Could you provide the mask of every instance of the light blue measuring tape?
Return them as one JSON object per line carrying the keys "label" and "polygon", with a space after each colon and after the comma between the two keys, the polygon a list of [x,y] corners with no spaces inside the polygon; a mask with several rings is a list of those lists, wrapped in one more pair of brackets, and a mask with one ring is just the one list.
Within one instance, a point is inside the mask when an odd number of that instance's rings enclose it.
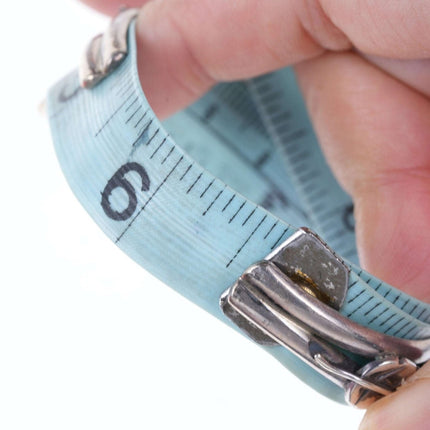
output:
{"label": "light blue measuring tape", "polygon": [[[430,358],[430,306],[395,289],[338,256],[357,263],[352,202],[335,181],[319,148],[291,68],[243,82],[218,85],[198,102],[161,124],[152,111],[141,89],[137,70],[134,21],[136,10],[125,10],[113,21],[108,31],[91,42],[80,71],[69,74],[50,90],[47,103],[52,133],[59,160],[72,190],[95,221],[114,242],[138,263],[174,289],[228,324],[240,327],[301,379],[328,397],[341,401],[345,394],[348,402],[363,407],[393,390],[422,363]],[[329,245],[307,229],[298,229],[292,226],[306,225],[318,232]]]}

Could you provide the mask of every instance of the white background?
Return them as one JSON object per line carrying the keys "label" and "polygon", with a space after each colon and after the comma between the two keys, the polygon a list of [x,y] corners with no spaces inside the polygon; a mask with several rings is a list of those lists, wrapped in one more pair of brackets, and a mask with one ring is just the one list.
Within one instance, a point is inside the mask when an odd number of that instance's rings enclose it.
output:
{"label": "white background", "polygon": [[90,38],[105,27],[107,20],[73,0],[27,0],[23,2],[13,1],[2,3],[0,104],[1,110],[0,134],[1,233],[0,300],[0,429],[191,429],[356,429],[362,413],[327,400],[289,374],[279,363],[243,337],[232,331],[152,277],[124,255],[103,235],[78,204],[64,180],[55,157],[46,119],[38,113],[37,107],[49,86],[78,64],[82,49]]}

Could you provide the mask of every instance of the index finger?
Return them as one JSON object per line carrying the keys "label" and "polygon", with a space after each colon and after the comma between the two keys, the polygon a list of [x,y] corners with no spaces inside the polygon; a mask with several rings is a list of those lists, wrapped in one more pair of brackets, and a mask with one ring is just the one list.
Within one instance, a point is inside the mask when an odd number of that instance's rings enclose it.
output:
{"label": "index finger", "polygon": [[[241,9],[245,6],[248,10],[257,14],[270,16],[271,12],[277,12],[282,16],[273,15],[274,21],[284,16],[282,10],[288,12],[292,19],[301,21],[303,33],[306,33],[319,44],[328,49],[336,49],[336,43],[331,46],[330,40],[334,34],[334,39],[347,38],[353,46],[365,53],[396,58],[427,58],[430,54],[430,38],[427,31],[430,14],[430,4],[429,0],[387,2],[382,0],[358,0],[354,1],[332,0],[295,0],[266,2],[262,5],[256,0],[245,0],[230,2],[217,1],[213,2],[205,1],[182,0],[176,1],[170,0],[168,6],[178,16],[178,20],[183,20],[188,15],[192,20],[197,17],[195,13],[195,5],[200,4],[199,9],[203,11],[218,10],[219,15],[230,16],[230,21],[240,17],[230,13],[234,10]],[[111,15],[115,14],[124,3],[120,0],[81,0],[98,10]],[[127,7],[141,7],[149,0],[128,0]],[[209,30],[201,26],[201,30]]]}
{"label": "index finger", "polygon": [[[128,5],[137,6],[145,3],[138,18],[137,27],[139,51],[139,69],[143,86],[154,109],[161,116],[165,116],[193,101],[217,81],[241,79],[247,78],[318,56],[327,50],[340,51],[354,47],[366,53],[401,58],[423,58],[430,54],[430,33],[425,31],[430,17],[430,2],[426,0],[412,2],[405,0],[390,2],[379,0],[357,0],[353,2],[340,0],[273,0],[266,2],[255,0],[195,0],[143,1],[131,0]],[[121,5],[120,1],[83,0],[87,3],[108,12],[113,12]]]}

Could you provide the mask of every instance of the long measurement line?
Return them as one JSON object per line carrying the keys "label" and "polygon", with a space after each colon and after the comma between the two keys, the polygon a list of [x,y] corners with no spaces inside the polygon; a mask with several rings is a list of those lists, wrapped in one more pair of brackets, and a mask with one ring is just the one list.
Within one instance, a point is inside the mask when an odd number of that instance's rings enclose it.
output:
{"label": "long measurement line", "polygon": [[182,155],[173,167],[160,184],[142,207],[138,212],[132,219],[124,230],[117,238],[115,242],[116,243],[118,243],[133,224],[135,221],[144,210],[151,201],[166,182],[170,175],[175,171],[178,166],[182,161],[184,157]]}

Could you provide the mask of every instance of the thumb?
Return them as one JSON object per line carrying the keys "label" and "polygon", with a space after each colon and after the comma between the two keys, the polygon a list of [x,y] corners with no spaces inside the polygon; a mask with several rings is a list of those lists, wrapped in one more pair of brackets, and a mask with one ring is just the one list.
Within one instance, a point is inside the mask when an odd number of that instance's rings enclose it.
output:
{"label": "thumb", "polygon": [[406,429],[421,430],[428,430],[430,421],[430,409],[428,403],[428,398],[430,391],[430,363],[428,363],[420,369],[396,392],[382,399],[375,403],[368,409],[364,418],[360,426],[359,430],[402,430]]}
{"label": "thumb", "polygon": [[[430,273],[428,264],[430,232],[430,151],[428,143],[430,138],[430,105],[427,98],[399,82],[354,54],[328,54],[297,67],[299,78],[315,125],[324,149],[339,179],[354,197],[357,231],[362,265],[380,278],[421,299],[429,299],[428,281]],[[427,363],[395,393],[380,400],[370,407],[359,430],[425,430],[430,428],[430,363]],[[402,329],[399,319],[389,322],[390,328]],[[381,330],[388,329],[384,324],[390,320],[383,318]],[[405,311],[410,312],[412,308],[405,307]]]}

